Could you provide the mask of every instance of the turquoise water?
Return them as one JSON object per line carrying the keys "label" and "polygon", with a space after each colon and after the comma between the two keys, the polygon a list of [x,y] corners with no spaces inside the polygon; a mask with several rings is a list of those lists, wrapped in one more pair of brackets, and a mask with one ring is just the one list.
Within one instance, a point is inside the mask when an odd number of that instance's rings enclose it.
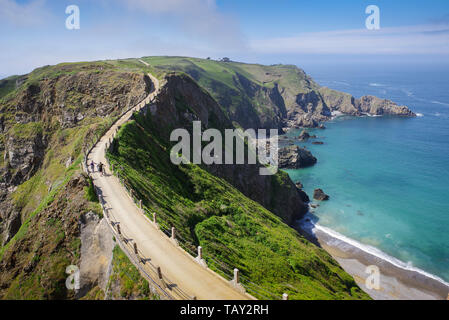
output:
{"label": "turquoise water", "polygon": [[[301,146],[306,146],[318,159],[318,163],[312,168],[288,171],[293,181],[300,180],[308,194],[312,195],[315,188],[321,188],[332,198],[327,202],[322,202],[314,214],[319,218],[318,223],[364,244],[371,245],[404,262],[440,277],[449,282],[449,86],[449,68],[413,68],[409,71],[391,68],[378,68],[371,72],[357,68],[345,68],[345,70],[322,68],[307,70],[321,85],[348,92],[358,97],[365,94],[371,94],[390,99],[410,107],[413,111],[423,116],[411,119],[386,117],[338,118],[326,124],[327,130],[312,130],[325,145],[297,142]],[[288,134],[295,137],[300,133],[296,130]]]}

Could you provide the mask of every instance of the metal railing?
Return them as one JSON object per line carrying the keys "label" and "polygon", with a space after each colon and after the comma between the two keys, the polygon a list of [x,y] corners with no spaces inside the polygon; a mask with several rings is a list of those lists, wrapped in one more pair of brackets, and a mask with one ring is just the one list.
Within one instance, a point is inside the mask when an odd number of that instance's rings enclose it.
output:
{"label": "metal railing", "polygon": [[[140,208],[143,215],[152,223],[156,224],[160,231],[164,233],[168,238],[172,238],[172,228],[174,227],[168,224],[158,212],[156,215],[156,221],[154,221],[155,213],[148,208],[136,197],[137,193],[133,189],[131,185],[127,180],[121,170],[113,170],[112,173],[117,177],[129,196],[135,204],[136,206]],[[239,274],[239,279],[238,284],[244,287],[246,293],[267,300],[285,300],[286,295],[280,296],[251,281],[247,276]],[[234,268],[219,260],[214,256],[207,252],[202,254],[202,258],[206,261],[208,266],[213,268],[216,273],[226,280],[231,281],[235,280],[234,277]],[[181,248],[187,253],[194,258],[198,258],[197,247],[193,242],[186,239],[176,232],[174,239]],[[109,168],[113,168],[108,157],[106,155],[106,160],[108,164]]]}
{"label": "metal railing", "polygon": [[157,292],[161,298],[172,300],[176,298],[187,300],[192,300],[196,298],[189,295],[180,288],[164,274],[159,266],[155,265],[151,262],[151,258],[146,256],[139,248],[138,244],[128,235],[124,229],[120,227],[120,221],[113,215],[112,211],[105,206],[105,202],[101,194],[96,189],[103,212],[103,214],[120,246],[138,269],[150,280],[150,285],[152,286],[153,290]]}

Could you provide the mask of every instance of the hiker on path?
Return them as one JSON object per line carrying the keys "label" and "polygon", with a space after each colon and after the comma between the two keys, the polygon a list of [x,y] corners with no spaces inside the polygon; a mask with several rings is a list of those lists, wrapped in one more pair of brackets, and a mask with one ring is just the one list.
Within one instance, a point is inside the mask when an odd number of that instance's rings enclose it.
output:
{"label": "hiker on path", "polygon": [[98,171],[102,174],[100,175],[103,175],[103,169],[104,165],[100,162],[97,167],[98,167]]}
{"label": "hiker on path", "polygon": [[91,170],[92,174],[95,170],[94,167],[95,164],[92,160],[90,164]]}

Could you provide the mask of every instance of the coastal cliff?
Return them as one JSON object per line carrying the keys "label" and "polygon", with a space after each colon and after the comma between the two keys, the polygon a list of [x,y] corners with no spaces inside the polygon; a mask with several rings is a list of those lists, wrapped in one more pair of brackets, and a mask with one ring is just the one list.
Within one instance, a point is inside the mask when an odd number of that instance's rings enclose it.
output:
{"label": "coastal cliff", "polygon": [[[59,181],[55,176],[44,179],[41,175],[43,170],[55,175],[71,165],[79,155],[85,142],[92,138],[103,119],[112,118],[142,100],[150,89],[150,81],[144,75],[128,72],[119,72],[110,65],[103,63],[85,64],[63,64],[56,67],[45,67],[37,69],[30,74],[21,77],[10,79],[9,92],[3,92],[0,105],[1,130],[0,135],[2,158],[0,165],[0,227],[1,243],[6,244],[15,234],[40,197],[33,199],[18,187],[33,178],[34,187],[51,190]],[[2,85],[7,88],[8,83]]]}
{"label": "coastal cliff", "polygon": [[[155,104],[150,111],[154,123],[159,124],[153,128],[162,137],[168,141],[171,131],[176,128],[183,128],[192,131],[192,121],[201,121],[204,130],[211,128],[222,130],[223,137],[225,129],[233,128],[233,125],[218,103],[206,91],[201,89],[191,78],[184,75],[170,75],[165,78],[163,86]],[[266,175],[259,175],[260,164],[250,165],[252,164],[232,165],[221,164],[204,166],[204,168],[216,176],[224,179],[234,186],[249,198],[261,204],[266,208],[281,217],[289,224],[302,217],[307,211],[307,205],[303,202],[299,193],[288,176],[280,173],[274,176]]]}
{"label": "coastal cliff", "polygon": [[[259,176],[260,165],[173,166],[170,162],[168,152],[170,148],[169,133],[176,128],[191,129],[193,120],[201,120],[205,128],[284,128],[292,114],[305,115],[325,121],[330,111],[311,79],[298,69],[281,66],[275,68],[286,69],[287,74],[277,74],[271,66],[245,65],[248,70],[200,70],[192,69],[186,72],[174,62],[166,69],[148,59],[150,68],[133,59],[102,62],[65,64],[40,68],[27,75],[5,79],[0,84],[0,172],[1,176],[0,213],[0,298],[76,298],[64,286],[66,265],[81,263],[83,248],[82,235],[84,215],[90,212],[98,215],[101,225],[101,211],[88,179],[79,174],[84,149],[110,125],[120,114],[146,97],[151,87],[151,81],[144,75],[150,72],[158,76],[163,84],[155,104],[147,107],[122,129],[117,147],[111,156],[121,163],[130,175],[130,181],[149,188],[141,197],[147,205],[167,215],[185,237],[222,256],[222,260],[239,269],[253,281],[279,294],[287,292],[294,298],[363,299],[367,297],[328,254],[307,241],[288,225],[304,215],[307,210],[304,196],[284,172],[271,176]],[[92,278],[85,290],[86,297],[103,298],[105,279]],[[365,102],[360,110],[370,110],[371,101]],[[276,274],[268,275],[266,268],[276,270]],[[297,74],[297,78],[288,77],[289,72]],[[129,296],[143,296],[132,291]],[[153,198],[156,191],[161,196]]]}
{"label": "coastal cliff", "polygon": [[371,96],[356,98],[349,94],[323,87],[318,84],[301,69],[293,65],[264,65],[217,61],[183,57],[148,57],[147,61],[157,70],[180,72],[188,74],[216,100],[232,122],[243,128],[263,128],[267,129],[276,128],[280,130],[284,128],[319,127],[324,122],[331,119],[333,112],[355,116],[360,116],[365,114],[374,115],[389,115],[411,117],[417,116],[405,106],[399,106],[391,101]]}
{"label": "coastal cliff", "polygon": [[[0,170],[0,299],[76,299],[77,295],[65,287],[66,274],[64,269],[69,265],[79,265],[83,260],[81,253],[84,217],[89,214],[101,217],[101,210],[89,179],[80,173],[80,166],[83,156],[83,149],[111,123],[117,116],[143,99],[149,92],[151,83],[144,73],[120,69],[106,62],[64,64],[40,68],[25,76],[7,78],[0,83],[0,149],[1,153]],[[97,286],[101,280],[97,273],[84,287],[91,298],[105,297]],[[100,257],[91,264],[106,262]],[[136,291],[129,295],[141,294]],[[114,253],[110,252],[111,260]],[[103,268],[108,269],[107,263]]]}

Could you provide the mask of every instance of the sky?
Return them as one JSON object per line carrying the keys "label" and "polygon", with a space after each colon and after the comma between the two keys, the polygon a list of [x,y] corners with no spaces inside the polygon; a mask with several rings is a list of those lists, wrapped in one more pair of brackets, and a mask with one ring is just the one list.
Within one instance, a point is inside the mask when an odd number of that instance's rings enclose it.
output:
{"label": "sky", "polygon": [[[40,66],[73,61],[85,61],[159,55],[175,55],[220,58],[226,56],[238,61],[263,63],[320,64],[362,63],[379,64],[397,63],[444,64],[449,62],[449,1],[445,0],[393,0],[306,0],[80,0],[0,0],[0,78],[15,74],[25,74]],[[80,14],[80,29],[72,30],[66,29],[66,8],[71,5],[78,6]],[[379,9],[379,30],[368,30],[364,21],[371,15],[365,12],[368,5],[376,5]]]}

